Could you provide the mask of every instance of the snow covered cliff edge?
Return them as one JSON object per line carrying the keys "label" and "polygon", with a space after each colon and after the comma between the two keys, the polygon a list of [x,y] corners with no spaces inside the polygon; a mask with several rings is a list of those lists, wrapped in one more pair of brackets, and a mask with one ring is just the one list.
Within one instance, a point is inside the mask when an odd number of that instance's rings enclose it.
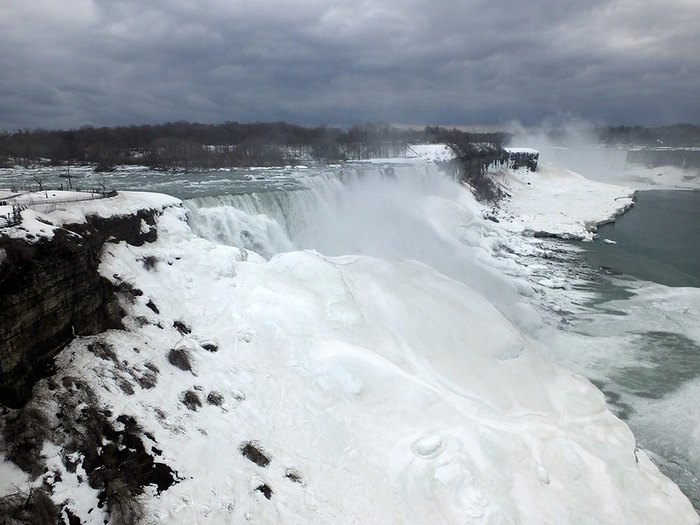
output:
{"label": "snow covered cliff edge", "polygon": [[[36,204],[22,212],[22,222],[13,227],[0,229],[0,346],[0,403],[9,406],[21,406],[30,396],[32,386],[39,377],[48,373],[52,358],[77,335],[97,334],[107,329],[120,327],[122,314],[115,293],[115,287],[97,272],[102,246],[107,239],[138,245],[156,240],[155,216],[163,206],[135,195],[121,195],[107,200],[54,204],[59,201],[82,196],[69,192],[48,192],[31,201],[48,204]],[[18,203],[26,204],[33,195],[25,195]]]}
{"label": "snow covered cliff edge", "polygon": [[498,217],[503,220],[504,227],[509,231],[543,237],[556,237],[589,241],[593,239],[599,225],[613,220],[632,206],[635,190],[627,187],[593,181],[588,179],[577,173],[549,164],[540,166],[535,172],[522,168],[517,170],[504,170],[493,177],[506,189],[507,195],[500,205]]}

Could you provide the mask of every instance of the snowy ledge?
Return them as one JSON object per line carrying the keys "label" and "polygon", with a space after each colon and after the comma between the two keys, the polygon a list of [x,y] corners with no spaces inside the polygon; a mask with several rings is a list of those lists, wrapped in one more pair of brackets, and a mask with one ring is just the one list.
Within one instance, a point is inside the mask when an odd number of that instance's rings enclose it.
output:
{"label": "snowy ledge", "polygon": [[89,216],[104,219],[133,215],[143,210],[153,210],[159,212],[168,207],[181,205],[181,201],[168,195],[146,192],[123,191],[112,197],[98,198],[89,193],[53,190],[26,193],[16,196],[5,190],[0,190],[0,212],[0,226],[5,226],[5,218],[13,214],[13,205],[19,205],[22,209],[21,213],[22,221],[17,225],[0,228],[0,235],[15,238],[23,238],[32,244],[40,239],[51,239],[56,230],[68,224],[84,224]]}
{"label": "snowy ledge", "polygon": [[181,201],[166,196],[146,193],[102,194],[46,191],[12,196],[0,195],[8,203],[1,207],[11,209],[10,216],[4,215],[0,230],[0,369],[0,406],[19,407],[31,396],[32,388],[56,354],[76,337],[102,332],[107,329],[121,326],[121,317],[115,290],[96,272],[101,252],[106,241],[123,242],[139,246],[157,239],[156,219],[166,207],[178,207]]}
{"label": "snowy ledge", "polygon": [[572,171],[547,164],[534,173],[525,169],[513,170],[504,170],[492,176],[508,196],[500,203],[497,217],[506,229],[512,232],[535,236],[591,241],[595,238],[598,226],[610,222],[632,206],[635,191],[633,188],[592,181]]}
{"label": "snowy ledge", "polygon": [[449,145],[443,144],[415,144],[407,146],[403,157],[374,158],[348,161],[350,162],[374,164],[412,164],[416,163],[421,164],[428,163],[447,162],[457,157],[454,151]]}

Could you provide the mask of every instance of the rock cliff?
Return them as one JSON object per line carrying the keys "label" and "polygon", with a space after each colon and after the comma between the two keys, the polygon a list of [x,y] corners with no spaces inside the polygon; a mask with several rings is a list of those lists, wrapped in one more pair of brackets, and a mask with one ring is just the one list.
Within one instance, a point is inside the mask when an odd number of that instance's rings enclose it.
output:
{"label": "rock cliff", "polygon": [[120,328],[122,315],[113,285],[97,273],[102,245],[110,240],[138,245],[156,240],[157,231],[154,227],[156,211],[144,209],[129,215],[108,217],[88,216],[84,223],[65,225],[54,232],[53,236],[32,241],[3,234],[0,229],[0,299],[0,404],[17,408],[26,402],[36,381],[50,372],[54,356],[76,336],[95,334],[110,328]]}

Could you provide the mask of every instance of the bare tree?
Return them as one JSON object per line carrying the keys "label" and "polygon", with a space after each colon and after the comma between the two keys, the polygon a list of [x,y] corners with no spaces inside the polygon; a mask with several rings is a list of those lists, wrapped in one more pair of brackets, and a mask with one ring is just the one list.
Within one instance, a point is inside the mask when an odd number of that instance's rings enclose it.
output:
{"label": "bare tree", "polygon": [[40,176],[35,174],[33,177],[34,182],[38,185],[39,189],[39,191],[43,191],[44,187],[43,184],[43,180]]}

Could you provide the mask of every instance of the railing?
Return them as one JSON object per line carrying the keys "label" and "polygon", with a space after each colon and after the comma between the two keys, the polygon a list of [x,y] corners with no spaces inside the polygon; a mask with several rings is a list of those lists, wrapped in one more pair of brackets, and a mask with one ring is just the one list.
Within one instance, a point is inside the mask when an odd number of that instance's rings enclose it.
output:
{"label": "railing", "polygon": [[[0,217],[0,228],[4,228],[20,224],[22,220],[21,212],[25,209],[35,206],[44,206],[50,208],[43,211],[47,212],[56,211],[56,205],[74,202],[79,202],[110,198],[115,196],[119,193],[113,189],[104,189],[96,188],[94,189],[75,189],[71,192],[83,193],[85,196],[76,196],[69,198],[57,198],[47,197],[43,199],[24,199],[19,202],[12,203],[12,212]],[[20,193],[4,198],[0,203],[6,205],[10,204],[14,200],[27,194]],[[42,188],[42,190],[30,192],[33,193],[48,192],[62,190]]]}
{"label": "railing", "polygon": [[114,189],[109,191],[101,191],[97,192],[93,191],[79,191],[87,196],[83,197],[61,198],[54,198],[50,197],[42,199],[22,199],[21,204],[26,207],[41,205],[47,205],[86,201],[108,198],[118,195]]}

